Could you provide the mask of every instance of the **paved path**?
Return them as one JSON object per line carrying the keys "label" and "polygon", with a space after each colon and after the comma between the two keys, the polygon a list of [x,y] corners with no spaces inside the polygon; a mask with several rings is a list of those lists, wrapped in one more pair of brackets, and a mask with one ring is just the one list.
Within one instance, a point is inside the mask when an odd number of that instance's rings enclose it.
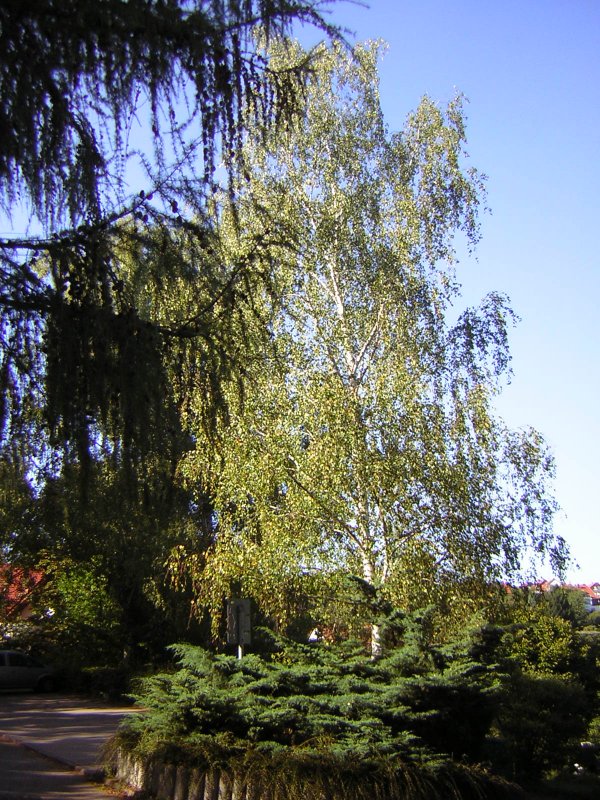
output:
{"label": "paved path", "polygon": [[131,712],[131,708],[111,706],[97,701],[71,696],[28,694],[0,695],[0,800],[17,798],[59,800],[106,800],[110,792],[96,783],[94,787],[90,781],[100,780],[103,747],[115,731],[123,717]]}
{"label": "paved path", "polygon": [[[18,744],[0,741],[0,800],[111,800],[110,794],[103,786],[91,782],[79,773],[68,770],[54,762]],[[116,800],[114,793],[112,799]]]}

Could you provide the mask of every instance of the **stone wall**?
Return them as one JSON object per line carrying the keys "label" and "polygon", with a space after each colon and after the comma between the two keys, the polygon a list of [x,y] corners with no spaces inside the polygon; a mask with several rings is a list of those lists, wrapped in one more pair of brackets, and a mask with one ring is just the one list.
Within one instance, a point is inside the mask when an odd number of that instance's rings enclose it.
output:
{"label": "stone wall", "polygon": [[[157,800],[273,800],[274,793],[266,771],[255,770],[249,774],[244,772],[231,772],[215,768],[204,768],[167,763],[149,758],[145,760],[119,748],[114,751],[110,758],[110,764],[115,778],[118,782]],[[323,786],[317,792],[311,791],[298,793],[301,800],[302,796],[319,797],[340,797],[358,796],[372,800],[385,797],[426,800],[445,797],[470,797],[519,798],[524,796],[519,786],[478,773],[474,777],[459,771],[416,779],[414,774],[399,783],[393,782],[386,788],[381,784],[370,784],[361,788],[358,793],[344,789],[344,784],[334,781],[323,794]]]}
{"label": "stone wall", "polygon": [[216,769],[204,769],[188,766],[169,764],[151,760],[145,761],[119,749],[111,760],[115,778],[133,789],[146,792],[159,800],[268,800],[268,793],[261,787],[259,778],[250,778],[240,775],[235,775]]}

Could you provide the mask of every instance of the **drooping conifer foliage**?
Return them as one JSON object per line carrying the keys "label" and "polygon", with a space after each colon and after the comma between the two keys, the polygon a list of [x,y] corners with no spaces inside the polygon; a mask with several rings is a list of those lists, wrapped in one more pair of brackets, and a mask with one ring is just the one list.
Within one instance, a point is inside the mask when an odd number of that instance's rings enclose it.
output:
{"label": "drooping conifer foliage", "polygon": [[[232,198],[241,166],[237,155],[247,119],[264,127],[289,120],[298,108],[310,58],[278,72],[269,67],[254,44],[257,26],[267,39],[285,33],[294,22],[313,24],[327,36],[338,35],[319,13],[320,4],[295,0],[99,0],[90,3],[71,0],[7,0],[0,9],[0,207],[16,233],[0,242],[1,421],[3,438],[19,444],[39,440],[39,430],[55,438],[52,442],[84,459],[100,425],[128,458],[151,449],[161,451],[174,438],[173,403],[165,379],[166,360],[174,356],[175,341],[198,341],[198,368],[214,409],[220,401],[218,387],[222,375],[240,367],[243,336],[231,345],[235,313],[254,278],[262,251],[259,243],[240,263],[222,263],[212,244],[205,202],[214,187],[216,161],[225,162],[222,178]],[[186,318],[152,320],[123,281],[120,270],[133,258],[150,260],[157,282],[185,257],[187,282],[200,284],[194,308],[186,307]]]}

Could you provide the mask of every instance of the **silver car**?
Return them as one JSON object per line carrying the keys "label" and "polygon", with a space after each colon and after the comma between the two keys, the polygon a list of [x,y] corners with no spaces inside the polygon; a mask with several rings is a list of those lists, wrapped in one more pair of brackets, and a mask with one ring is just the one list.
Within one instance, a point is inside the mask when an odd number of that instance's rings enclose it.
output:
{"label": "silver car", "polygon": [[10,650],[0,650],[0,690],[22,690],[51,691],[54,687],[54,671],[27,654],[20,651]]}

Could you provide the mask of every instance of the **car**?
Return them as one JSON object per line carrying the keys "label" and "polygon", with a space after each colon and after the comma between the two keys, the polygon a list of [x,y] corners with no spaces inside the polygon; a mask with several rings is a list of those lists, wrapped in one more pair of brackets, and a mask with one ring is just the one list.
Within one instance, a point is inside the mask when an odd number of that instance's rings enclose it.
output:
{"label": "car", "polygon": [[50,691],[54,688],[55,674],[53,669],[45,665],[26,653],[15,650],[0,650],[0,690],[19,690]]}

